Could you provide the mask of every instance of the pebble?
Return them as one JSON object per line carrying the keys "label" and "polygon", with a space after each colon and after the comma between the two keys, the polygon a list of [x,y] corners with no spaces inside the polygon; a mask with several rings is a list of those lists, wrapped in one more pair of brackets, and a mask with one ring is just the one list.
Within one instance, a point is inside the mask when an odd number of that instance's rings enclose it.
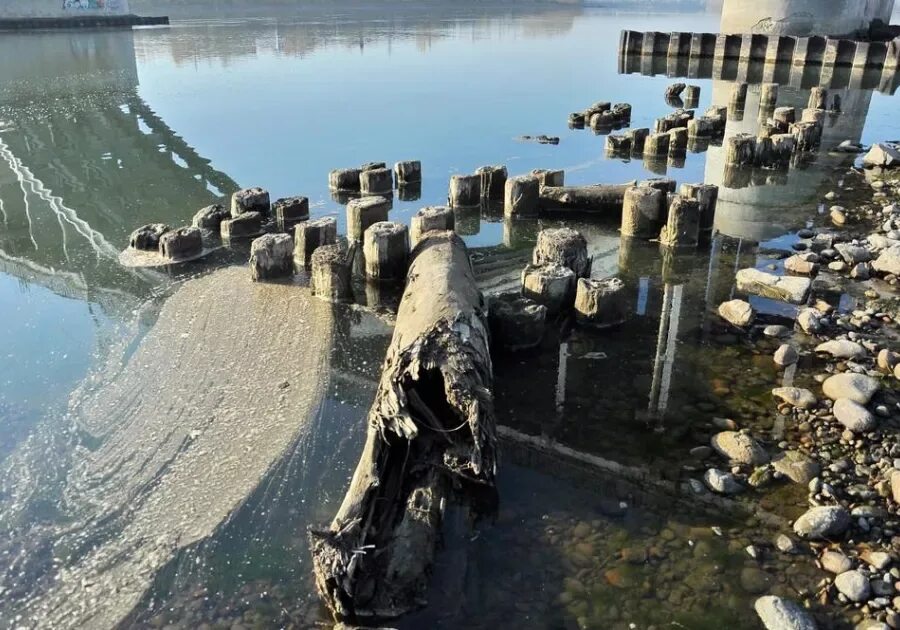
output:
{"label": "pebble", "polygon": [[852,569],[852,562],[843,552],[836,550],[826,550],[820,558],[820,562],[825,570],[833,574],[842,574]]}
{"label": "pebble", "polygon": [[752,465],[759,465],[769,462],[769,456],[758,442],[748,435],[734,431],[724,431],[713,436],[711,440],[711,446],[722,455],[737,463]]}
{"label": "pebble", "polygon": [[866,601],[871,595],[871,587],[868,579],[860,570],[848,570],[836,576],[834,584],[837,590],[853,602],[859,602]]}

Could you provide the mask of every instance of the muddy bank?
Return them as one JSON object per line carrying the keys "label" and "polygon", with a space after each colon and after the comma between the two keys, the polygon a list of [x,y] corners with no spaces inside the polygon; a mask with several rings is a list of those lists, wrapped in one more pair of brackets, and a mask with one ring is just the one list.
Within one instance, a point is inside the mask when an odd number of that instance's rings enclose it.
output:
{"label": "muddy bank", "polygon": [[306,431],[323,397],[332,342],[332,307],[309,297],[307,291],[289,284],[251,284],[244,268],[229,268],[187,282],[163,305],[157,322],[123,366],[120,356],[87,383],[71,402],[76,428],[82,435],[66,485],[65,504],[70,523],[64,531],[43,531],[40,548],[56,559],[46,567],[40,583],[54,582],[45,592],[33,592],[24,596],[21,609],[30,626],[112,628],[136,605],[158,571],[178,550],[210,535],[238,509],[285,451]]}

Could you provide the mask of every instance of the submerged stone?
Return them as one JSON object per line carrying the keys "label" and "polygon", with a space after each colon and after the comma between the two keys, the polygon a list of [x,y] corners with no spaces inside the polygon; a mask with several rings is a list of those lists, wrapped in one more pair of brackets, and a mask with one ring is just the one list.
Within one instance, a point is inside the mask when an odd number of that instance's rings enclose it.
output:
{"label": "submerged stone", "polygon": [[808,298],[811,285],[809,278],[798,277],[778,276],[755,269],[750,268],[740,270],[736,275],[737,289],[745,293],[796,304],[804,304]]}
{"label": "submerged stone", "polygon": [[723,303],[719,306],[718,312],[721,317],[733,325],[739,327],[744,327],[748,325],[752,322],[755,315],[755,311],[749,303],[743,300],[735,299]]}
{"label": "submerged stone", "polygon": [[748,435],[734,431],[725,431],[717,434],[711,438],[711,446],[722,455],[735,462],[743,464],[756,465],[767,463],[770,458],[761,445]]}
{"label": "submerged stone", "polygon": [[767,630],[817,630],[818,626],[810,614],[797,603],[780,597],[769,595],[756,600],[754,607],[760,619]]}
{"label": "submerged stone", "polygon": [[809,483],[812,479],[818,476],[820,472],[820,465],[799,451],[788,451],[773,458],[772,462],[774,469],[795,483],[805,485]]}
{"label": "submerged stone", "polygon": [[853,359],[864,358],[867,352],[863,346],[855,342],[848,340],[831,340],[817,346],[814,350],[818,353],[825,353],[839,359]]}
{"label": "submerged stone", "polygon": [[871,588],[868,578],[861,571],[855,570],[850,570],[836,576],[834,583],[837,590],[853,602],[860,602],[868,600],[871,594]]}
{"label": "submerged stone", "polygon": [[815,395],[810,391],[806,389],[794,387],[781,387],[772,390],[772,395],[777,398],[795,407],[803,409],[809,409],[815,406],[817,402]]}
{"label": "submerged stone", "polygon": [[796,534],[806,539],[826,539],[839,537],[849,528],[851,521],[850,513],[843,506],[820,506],[811,508],[796,520],[793,527]]}

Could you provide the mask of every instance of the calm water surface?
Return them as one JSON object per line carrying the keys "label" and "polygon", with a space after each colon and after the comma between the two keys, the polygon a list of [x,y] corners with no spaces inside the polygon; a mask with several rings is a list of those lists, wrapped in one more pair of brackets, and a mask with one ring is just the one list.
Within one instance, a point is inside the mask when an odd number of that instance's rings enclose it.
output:
{"label": "calm water surface", "polygon": [[[77,474],[77,461],[105,445],[79,422],[83,397],[115,380],[176,286],[194,274],[246,260],[246,251],[221,252],[205,263],[171,274],[122,270],[115,259],[132,229],[146,222],[188,223],[194,212],[244,186],[264,186],[274,196],[307,195],[316,215],[345,216],[326,188],[328,170],[373,161],[422,160],[425,177],[417,199],[395,198],[391,219],[406,222],[421,206],[445,203],[448,176],[503,162],[513,174],[537,168],[565,168],[567,184],[618,182],[655,176],[640,162],[605,159],[603,137],[566,127],[567,115],[601,99],[634,105],[632,126],[645,127],[670,110],[661,96],[671,78],[618,74],[617,49],[620,29],[717,31],[717,14],[615,14],[570,8],[523,11],[486,6],[419,13],[402,8],[359,11],[338,7],[303,14],[179,19],[163,30],[2,35],[0,42],[0,436],[0,626],[38,625],[50,617],[90,627],[91,610],[104,605],[123,626],[306,627],[326,619],[312,594],[305,527],[327,522],[339,502],[362,440],[362,428],[391,329],[359,309],[338,309],[330,380],[311,432],[295,439],[233,515],[189,545],[167,540],[163,557],[145,558],[144,589],[128,595],[93,587],[87,570],[103,573],[90,554],[116,538],[130,503],[152,496],[154,480],[130,490]],[[776,435],[783,431],[765,395],[782,378],[718,327],[709,310],[731,294],[735,267],[771,263],[760,249],[789,247],[794,230],[807,225],[833,178],[852,158],[823,154],[781,179],[758,173],[753,186],[722,190],[717,237],[707,253],[663,258],[655,247],[620,244],[616,224],[573,222],[590,238],[597,273],[620,273],[633,288],[637,315],[618,335],[550,338],[534,356],[497,358],[497,405],[502,423],[530,435],[543,435],[628,467],[608,477],[509,447],[500,477],[502,507],[496,523],[484,526],[475,541],[464,538],[464,517],[452,521],[428,612],[402,623],[407,627],[661,627],[673,622],[688,628],[755,627],[749,606],[759,592],[806,593],[819,579],[810,562],[750,561],[742,548],[773,537],[766,519],[717,509],[715,515],[679,500],[674,487],[693,473],[687,451],[707,439],[711,418],[724,415]],[[488,290],[512,286],[539,225],[510,223],[478,214],[457,219],[481,266],[479,274]],[[842,89],[845,113],[828,121],[826,143],[900,138],[896,96],[875,90]],[[713,147],[667,169],[677,181],[724,183],[721,148]],[[774,519],[793,517],[806,495],[784,487],[764,500]],[[703,89],[699,110],[728,98],[730,82],[696,79]],[[805,105],[809,86],[783,87],[779,104]],[[730,121],[729,133],[755,129],[753,86],[744,121]],[[559,135],[558,147],[521,141],[525,135]],[[85,484],[100,490],[97,504],[78,499]],[[64,581],[82,585],[64,599],[55,593]],[[126,553],[141,554],[142,541],[133,541]],[[658,483],[640,482],[647,471]]]}

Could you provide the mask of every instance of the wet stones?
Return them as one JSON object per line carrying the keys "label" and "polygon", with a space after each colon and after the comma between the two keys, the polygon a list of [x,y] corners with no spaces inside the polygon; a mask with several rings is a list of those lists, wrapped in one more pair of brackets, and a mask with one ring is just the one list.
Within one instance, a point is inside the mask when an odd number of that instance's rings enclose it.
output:
{"label": "wet stones", "polygon": [[793,406],[800,409],[811,409],[816,406],[817,400],[814,394],[810,391],[806,389],[794,387],[781,387],[772,390],[772,395],[776,398]]}
{"label": "wet stones", "polygon": [[894,147],[890,145],[882,143],[876,143],[870,149],[863,158],[863,164],[865,168],[894,168],[900,166],[900,152]]}
{"label": "wet stones", "polygon": [[828,354],[837,359],[856,359],[863,358],[868,354],[862,345],[849,340],[842,339],[838,340],[831,340],[818,345],[814,351],[818,353]]}
{"label": "wet stones", "polygon": [[733,495],[742,492],[744,488],[731,473],[721,471],[714,468],[706,471],[703,478],[705,485],[712,491],[718,494],[727,495]]}
{"label": "wet stones", "polygon": [[288,234],[267,234],[253,240],[250,251],[250,268],[252,281],[256,281],[292,275],[293,270],[293,239]]}
{"label": "wet stones", "polygon": [[506,293],[491,298],[489,309],[489,321],[492,343],[507,351],[514,352],[533,348],[539,345],[545,332],[547,312],[546,307],[517,293]]}
{"label": "wet stones", "polygon": [[352,169],[340,169],[332,170],[329,174],[329,186],[330,190],[338,192],[358,192],[360,189],[360,175],[362,170],[357,167]]}
{"label": "wet stones", "polygon": [[166,232],[159,237],[159,252],[163,257],[173,261],[189,258],[197,255],[201,253],[203,249],[202,237],[200,229],[195,227],[184,227]]}
{"label": "wet stones", "polygon": [[816,276],[819,268],[818,264],[807,260],[803,255],[794,255],[784,260],[784,267],[786,272],[796,275],[811,277]]}
{"label": "wet stones", "polygon": [[488,200],[502,200],[504,196],[505,185],[508,178],[508,172],[506,166],[502,165],[494,165],[481,167],[475,171],[481,177],[481,194],[483,199]]}
{"label": "wet stones", "polygon": [[860,602],[867,601],[871,595],[871,589],[869,581],[865,574],[858,570],[850,570],[836,576],[834,583],[838,591],[853,602]]}
{"label": "wet stones", "polygon": [[847,398],[840,398],[835,401],[832,412],[836,419],[844,426],[855,433],[864,433],[873,430],[877,423],[875,417],[862,405],[854,401]]}
{"label": "wet stones", "polygon": [[422,167],[420,161],[401,161],[394,164],[394,174],[397,184],[400,185],[415,183],[421,183],[422,179]]}
{"label": "wet stones", "polygon": [[192,225],[197,228],[210,230],[216,232],[220,231],[222,221],[230,218],[230,210],[221,204],[214,204],[198,210],[192,220]]}
{"label": "wet stones", "polygon": [[749,303],[743,300],[736,299],[725,302],[720,305],[718,310],[719,316],[731,324],[739,328],[743,328],[749,325],[753,320],[755,316],[755,311]]}
{"label": "wet stones", "polygon": [[819,475],[821,470],[819,464],[798,451],[788,451],[778,455],[772,459],[772,463],[773,467],[776,471],[797,484],[806,485],[813,479]]}
{"label": "wet stones", "polygon": [[599,328],[607,328],[619,325],[627,320],[629,312],[629,300],[625,290],[625,284],[619,278],[592,279],[580,278],[577,283],[575,302],[575,312],[576,320],[579,324]]}
{"label": "wet stones", "polygon": [[797,324],[804,333],[809,334],[814,334],[819,333],[822,327],[821,322],[821,314],[813,308],[805,308],[800,310],[797,317]]}
{"label": "wet stones", "polygon": [[363,248],[365,261],[366,275],[369,279],[383,281],[399,280],[405,277],[408,265],[409,251],[409,236],[407,227],[403,224],[385,221],[381,221],[373,224],[365,230]]}
{"label": "wet stones", "polygon": [[877,272],[884,274],[897,276],[900,275],[900,246],[891,246],[881,252],[872,264],[873,269]]}
{"label": "wet stones", "polygon": [[664,192],[648,186],[635,186],[627,189],[624,196],[621,229],[622,236],[637,238],[653,238],[657,236],[662,225],[665,196]]}
{"label": "wet stones", "polygon": [[223,220],[220,227],[222,239],[237,239],[250,238],[258,235],[263,230],[263,214],[255,212],[244,212],[230,219]]}
{"label": "wet stones", "polygon": [[294,224],[298,222],[307,220],[309,217],[309,205],[308,198],[303,196],[293,196],[295,197],[281,198],[272,203],[272,212],[277,223],[281,229],[288,230]]}
{"label": "wet stones", "polygon": [[391,170],[383,167],[380,167],[362,171],[359,176],[359,189],[362,195],[381,195],[392,194],[393,188],[393,178]]}
{"label": "wet stones", "polygon": [[799,355],[796,349],[792,346],[788,344],[782,344],[776,351],[774,354],[773,359],[776,365],[783,367],[795,364],[799,359]]}
{"label": "wet stones", "polygon": [[412,217],[411,222],[410,234],[411,246],[414,247],[422,238],[425,233],[434,230],[439,231],[454,230],[455,224],[455,216],[451,208],[447,206],[430,206],[420,210]]}
{"label": "wet stones", "polygon": [[477,174],[471,175],[453,175],[450,179],[448,200],[451,207],[475,207],[480,205],[482,196],[481,189],[481,175]]}
{"label": "wet stones", "polygon": [[534,301],[547,307],[548,314],[553,315],[571,308],[574,301],[576,276],[572,270],[561,265],[550,264],[541,266],[528,265],[522,272],[522,295]]}
{"label": "wet stones", "polygon": [[799,536],[806,539],[819,540],[837,538],[843,535],[851,523],[851,517],[847,509],[841,506],[820,506],[811,508],[797,519],[793,525],[794,532]]}
{"label": "wet stones", "polygon": [[142,226],[132,232],[129,238],[129,246],[135,249],[149,251],[158,250],[161,236],[173,229],[170,226],[162,223],[155,223]]}
{"label": "wet stones", "polygon": [[522,217],[537,217],[539,210],[540,188],[538,178],[531,176],[516,176],[507,179],[505,184],[504,205],[504,215],[511,218]]}
{"label": "wet stones", "polygon": [[352,298],[351,267],[347,253],[340,244],[321,245],[315,249],[310,260],[311,267],[310,278],[310,283],[312,294],[324,300],[336,302],[345,302]]}
{"label": "wet stones", "polygon": [[810,614],[798,604],[793,601],[770,595],[758,598],[754,605],[754,609],[767,630],[817,630],[818,626]]}
{"label": "wet stones", "polygon": [[372,225],[378,222],[387,221],[389,212],[392,206],[390,199],[380,196],[372,196],[349,200],[346,207],[347,229],[347,239],[353,242],[360,242],[366,230]]}
{"label": "wet stones", "polygon": [[576,230],[569,228],[543,229],[538,235],[537,242],[534,248],[532,263],[536,266],[555,264],[567,267],[573,271],[577,278],[584,278],[590,274],[591,260],[588,256],[586,239]]}
{"label": "wet stones", "polygon": [[699,244],[700,224],[701,218],[700,205],[697,200],[683,197],[679,195],[674,198],[669,208],[667,223],[662,229],[659,239],[662,245],[669,247],[695,247]]}
{"label": "wet stones", "polygon": [[711,445],[719,454],[736,463],[756,466],[764,464],[769,462],[769,457],[764,448],[749,435],[735,431],[725,431],[712,436]]}
{"label": "wet stones", "polygon": [[335,244],[337,236],[337,222],[332,216],[319,219],[303,222],[295,226],[294,237],[294,263],[296,268],[301,269],[309,266],[313,252],[321,246]]}
{"label": "wet stones", "polygon": [[231,200],[231,214],[233,218],[237,218],[240,214],[251,212],[257,212],[263,217],[268,217],[270,209],[270,197],[268,191],[258,187],[253,187],[240,190],[233,194]]}
{"label": "wet stones", "polygon": [[807,278],[778,276],[751,268],[738,270],[736,277],[736,284],[739,291],[749,294],[787,302],[793,304],[803,304],[807,301],[811,287],[811,281]]}
{"label": "wet stones", "polygon": [[835,401],[844,398],[849,399],[862,405],[866,405],[880,388],[880,383],[875,379],[866,375],[851,373],[841,373],[827,378],[823,384],[823,391],[827,397]]}

